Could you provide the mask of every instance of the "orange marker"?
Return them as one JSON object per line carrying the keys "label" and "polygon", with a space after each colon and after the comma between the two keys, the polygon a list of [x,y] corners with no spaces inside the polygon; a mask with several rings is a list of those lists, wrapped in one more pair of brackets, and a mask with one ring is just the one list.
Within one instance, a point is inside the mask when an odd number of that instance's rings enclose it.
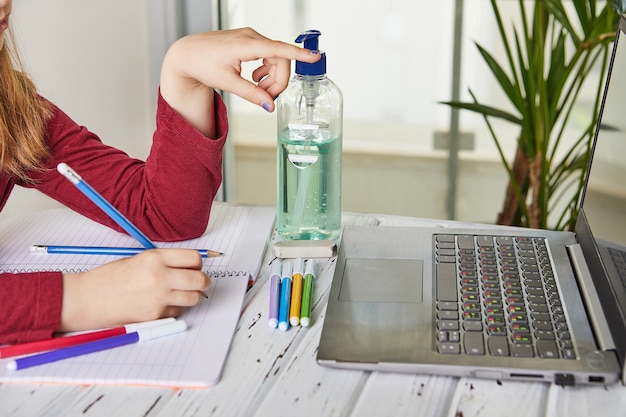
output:
{"label": "orange marker", "polygon": [[301,308],[303,284],[304,262],[302,258],[297,258],[295,261],[292,277],[292,289],[290,307],[290,324],[293,326],[298,326],[300,319],[300,312]]}

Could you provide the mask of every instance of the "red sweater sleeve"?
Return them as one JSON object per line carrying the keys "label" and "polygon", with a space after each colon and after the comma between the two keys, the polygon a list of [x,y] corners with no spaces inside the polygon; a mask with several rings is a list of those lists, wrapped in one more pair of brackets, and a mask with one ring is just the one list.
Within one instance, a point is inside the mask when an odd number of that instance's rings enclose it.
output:
{"label": "red sweater sleeve", "polygon": [[145,162],[129,157],[126,153],[102,143],[96,135],[73,121],[58,108],[54,108],[54,117],[49,124],[48,135],[52,155],[43,172],[33,173],[34,184],[20,184],[34,187],[83,215],[117,230],[122,231],[114,222],[68,181],[56,171],[56,165],[64,161],[136,226],[152,239],[159,241],[183,240],[197,237],[206,230],[212,203],[222,180],[222,155],[228,129],[226,110],[220,95],[215,93],[215,114],[206,117],[215,117],[217,138],[207,138],[171,108],[159,93],[156,120],[156,128],[150,153]]}
{"label": "red sweater sleeve", "polygon": [[[102,143],[95,134],[77,124],[58,108],[53,106],[54,114],[48,126],[47,135],[51,156],[44,170],[29,173],[34,182],[20,185],[37,189],[87,217],[122,232],[117,225],[68,181],[55,170],[58,162],[66,162],[142,231],[154,240],[161,241],[188,239],[201,235],[206,229],[212,202],[222,180],[222,153],[228,129],[226,110],[220,96],[215,94],[215,114],[206,116],[215,118],[217,138],[207,138],[189,124],[166,103],[159,93],[156,125],[151,152],[145,162],[129,157],[126,153]],[[0,274],[0,343],[16,343],[51,337],[60,324],[63,290],[62,274],[57,271],[44,273]],[[13,185],[10,181],[4,181],[1,192],[8,194]]]}
{"label": "red sweater sleeve", "polygon": [[63,289],[62,276],[61,272],[44,272],[40,273],[30,273],[14,274],[6,273],[0,274],[0,284],[3,288],[0,292],[0,312],[2,319],[0,323],[0,343],[19,343],[52,337],[54,331],[59,327],[61,314]]}

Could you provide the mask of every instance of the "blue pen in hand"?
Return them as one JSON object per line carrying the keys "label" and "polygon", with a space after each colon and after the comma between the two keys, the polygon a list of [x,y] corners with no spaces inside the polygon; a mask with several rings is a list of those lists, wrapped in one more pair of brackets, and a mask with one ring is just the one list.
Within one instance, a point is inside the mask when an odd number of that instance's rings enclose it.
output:
{"label": "blue pen in hand", "polygon": [[278,328],[283,331],[288,330],[290,324],[289,321],[289,314],[291,293],[292,275],[292,266],[290,262],[284,261],[282,268],[281,290],[280,297],[279,317]]}
{"label": "blue pen in hand", "polygon": [[135,226],[86,182],[70,167],[65,163],[60,163],[57,167],[58,171],[71,182],[87,197],[109,216],[113,220],[130,235],[143,245],[146,248],[153,249],[158,247]]}

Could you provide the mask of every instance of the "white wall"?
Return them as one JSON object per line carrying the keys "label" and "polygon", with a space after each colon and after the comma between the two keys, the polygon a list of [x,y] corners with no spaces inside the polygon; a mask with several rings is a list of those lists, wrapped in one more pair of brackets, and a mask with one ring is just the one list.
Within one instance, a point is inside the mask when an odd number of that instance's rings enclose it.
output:
{"label": "white wall", "polygon": [[[78,123],[87,127],[99,135],[103,142],[122,149],[134,157],[144,158],[149,151],[154,123],[153,104],[156,98],[156,92],[151,90],[149,77],[147,4],[149,0],[110,0],[98,2],[75,0],[42,1],[38,0],[14,0],[10,24],[13,28],[23,61],[42,94],[57,104]],[[2,212],[3,216],[16,214],[25,210],[54,207],[58,204],[32,190],[16,189]]]}

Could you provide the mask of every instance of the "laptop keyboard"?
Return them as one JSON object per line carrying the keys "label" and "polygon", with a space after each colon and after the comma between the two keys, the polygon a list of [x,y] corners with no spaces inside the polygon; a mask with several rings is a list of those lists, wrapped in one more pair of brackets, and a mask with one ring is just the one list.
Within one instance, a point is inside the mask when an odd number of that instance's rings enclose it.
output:
{"label": "laptop keyboard", "polygon": [[437,304],[435,325],[437,338],[437,351],[442,354],[455,354],[576,359],[569,331],[545,242],[542,238],[439,234],[434,236]]}

